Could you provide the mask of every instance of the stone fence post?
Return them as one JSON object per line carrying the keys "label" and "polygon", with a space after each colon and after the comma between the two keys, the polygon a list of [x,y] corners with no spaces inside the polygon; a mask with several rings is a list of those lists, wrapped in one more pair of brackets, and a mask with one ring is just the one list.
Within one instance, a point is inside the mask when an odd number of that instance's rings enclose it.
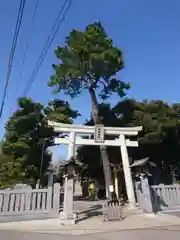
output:
{"label": "stone fence post", "polygon": [[151,195],[150,188],[147,176],[140,176],[140,179],[142,191],[142,196],[140,197],[143,197],[143,210],[148,213],[152,213],[153,211],[152,200]]}

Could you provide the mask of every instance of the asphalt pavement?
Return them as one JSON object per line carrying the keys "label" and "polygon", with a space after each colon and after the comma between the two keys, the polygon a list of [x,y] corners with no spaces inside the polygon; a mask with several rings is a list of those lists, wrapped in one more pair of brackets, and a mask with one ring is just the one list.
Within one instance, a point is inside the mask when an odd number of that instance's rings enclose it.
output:
{"label": "asphalt pavement", "polygon": [[113,238],[113,240],[127,239],[130,240],[149,240],[153,239],[154,240],[162,238],[164,240],[170,240],[168,239],[179,240],[180,238],[180,227],[172,226],[168,228],[152,229],[145,230],[147,229],[139,230],[134,230],[122,231],[124,230],[119,231],[102,233],[98,233],[83,235],[67,235],[55,234],[33,233],[14,231],[0,231],[0,240],[30,240],[34,239],[43,240],[60,240],[58,239],[65,240],[93,240],[91,239],[98,240],[108,240]]}

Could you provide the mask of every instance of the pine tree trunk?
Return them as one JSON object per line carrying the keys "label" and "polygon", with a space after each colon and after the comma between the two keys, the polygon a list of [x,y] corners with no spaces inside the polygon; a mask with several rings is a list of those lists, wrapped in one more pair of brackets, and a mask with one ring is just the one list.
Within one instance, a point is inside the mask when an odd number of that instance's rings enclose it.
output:
{"label": "pine tree trunk", "polygon": [[[108,191],[108,199],[112,200],[112,193],[110,191],[109,186],[112,185],[113,185],[112,174],[110,164],[108,157],[107,147],[102,145],[100,145],[100,149],[101,157],[103,165],[104,175],[105,179],[106,191]],[[97,99],[93,88],[89,88],[89,92],[91,97],[92,103],[92,118],[94,122],[94,124],[101,124],[101,121],[99,116],[99,112]]]}

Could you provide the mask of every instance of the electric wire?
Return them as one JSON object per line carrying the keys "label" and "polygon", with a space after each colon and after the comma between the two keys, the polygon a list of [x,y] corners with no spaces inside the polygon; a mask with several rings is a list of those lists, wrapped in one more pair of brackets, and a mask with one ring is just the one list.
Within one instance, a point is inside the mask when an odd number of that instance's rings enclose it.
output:
{"label": "electric wire", "polygon": [[39,0],[36,0],[35,6],[34,9],[32,18],[30,27],[28,35],[28,41],[27,41],[25,49],[22,63],[19,76],[17,81],[17,85],[16,92],[17,93],[19,88],[19,84],[20,84],[24,68],[26,60],[28,50],[30,45],[30,41],[32,36],[32,32],[35,20],[36,15],[39,2]]}
{"label": "electric wire", "polygon": [[18,11],[18,14],[16,22],[15,31],[13,37],[10,53],[8,61],[8,67],[6,76],[4,89],[2,99],[0,110],[0,118],[1,118],[3,111],[5,103],[7,92],[9,84],[10,75],[11,75],[13,61],[18,39],[20,28],[22,23],[22,19],[24,11],[25,4],[25,0],[21,0],[20,3]]}
{"label": "electric wire", "polygon": [[[27,41],[25,46],[25,50],[23,56],[23,58],[19,74],[19,76],[18,76],[16,85],[14,101],[12,101],[13,103],[17,101],[17,96],[20,84],[22,77],[22,73],[23,75],[24,68],[26,61],[27,55],[29,48],[33,30],[34,25],[36,16],[37,15],[37,11],[39,3],[39,0],[36,0],[33,12],[31,21],[30,26],[28,33],[28,36]],[[13,105],[11,109],[10,110],[9,116],[10,115],[11,115],[13,111],[14,105]]]}
{"label": "electric wire", "polygon": [[[41,66],[44,61],[48,51],[51,46],[52,43],[58,32],[59,28],[64,21],[67,14],[72,4],[72,0],[66,0],[61,8],[53,25],[51,33],[48,38],[42,51],[36,63],[36,66],[27,84],[23,95],[26,96],[32,86],[32,85],[35,80],[37,73],[38,73]],[[67,4],[67,8],[66,6]],[[62,14],[62,18],[61,16]]]}

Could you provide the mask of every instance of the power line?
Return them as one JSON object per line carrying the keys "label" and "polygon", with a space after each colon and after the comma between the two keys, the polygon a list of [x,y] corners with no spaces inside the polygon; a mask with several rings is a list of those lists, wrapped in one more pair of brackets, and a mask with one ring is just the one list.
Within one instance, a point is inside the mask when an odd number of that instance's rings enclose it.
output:
{"label": "power line", "polygon": [[9,83],[9,79],[11,74],[12,66],[13,61],[16,48],[17,44],[17,41],[20,29],[22,23],[22,19],[25,5],[25,0],[21,0],[20,3],[18,11],[18,14],[16,23],[15,30],[13,38],[12,44],[8,61],[8,68],[6,76],[4,90],[2,100],[0,111],[0,118],[2,115],[3,111],[6,97]]}
{"label": "power line", "polygon": [[[66,0],[61,8],[53,25],[51,33],[48,38],[42,51],[36,63],[36,66],[30,78],[24,91],[24,96],[26,96],[31,87],[42,64],[52,43],[58,32],[60,26],[64,21],[67,14],[72,4],[72,0]],[[62,14],[62,19],[61,17]],[[66,6],[67,4],[67,8]],[[63,12],[64,10],[64,14]]]}
{"label": "power line", "polygon": [[23,72],[25,63],[26,61],[27,53],[29,48],[30,42],[32,35],[32,30],[33,28],[36,15],[39,2],[39,0],[36,0],[35,6],[34,9],[33,16],[31,21],[31,25],[29,31],[28,37],[29,41],[28,40],[25,48],[25,49],[22,63],[20,72],[19,76],[17,80],[17,85],[16,92],[18,92],[19,86]]}
{"label": "power line", "polygon": [[[28,50],[29,50],[30,42],[32,36],[32,32],[35,21],[35,18],[36,16],[39,3],[39,0],[36,0],[33,12],[31,21],[29,30],[28,34],[27,43],[26,41],[25,51],[24,51],[22,64],[20,70],[19,77],[18,75],[16,86],[14,100],[13,102],[16,102],[17,101],[16,97],[17,99],[18,89],[19,91],[19,86],[21,81],[24,68],[26,61]],[[11,115],[13,110],[14,104],[10,110],[10,114],[8,115]]]}
{"label": "power line", "polygon": [[[68,0],[66,0],[61,8],[53,25],[51,33],[48,38],[44,47],[36,63],[36,67],[33,72],[29,80],[25,89],[24,93],[25,97],[26,95],[30,89],[41,66],[47,54],[48,50],[50,47],[58,31],[60,26],[65,19],[65,17],[71,6],[72,2],[72,0],[69,0],[69,4],[68,5],[66,9],[65,8],[68,1]],[[61,19],[60,18],[62,13],[64,14]],[[63,13],[64,10],[65,9],[65,10],[65,12]]]}

